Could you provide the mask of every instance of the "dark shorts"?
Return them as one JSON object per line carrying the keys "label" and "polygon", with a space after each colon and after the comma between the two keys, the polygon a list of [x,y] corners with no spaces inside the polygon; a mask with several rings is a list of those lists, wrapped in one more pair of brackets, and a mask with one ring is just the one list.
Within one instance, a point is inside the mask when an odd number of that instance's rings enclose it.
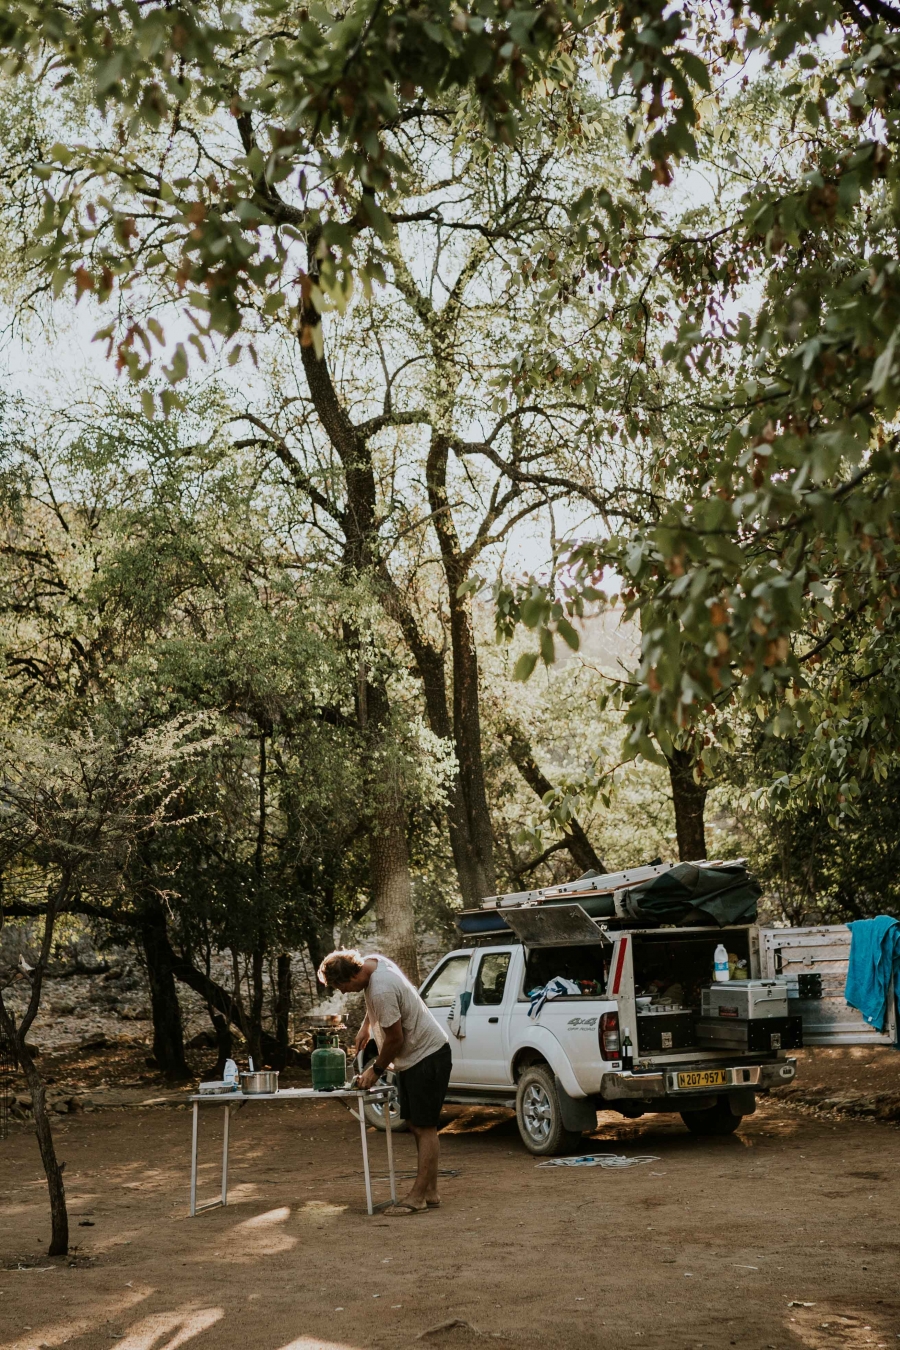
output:
{"label": "dark shorts", "polygon": [[400,1115],[411,1125],[421,1129],[438,1128],[441,1110],[449,1083],[452,1064],[452,1053],[448,1043],[407,1069],[397,1072],[397,1081]]}

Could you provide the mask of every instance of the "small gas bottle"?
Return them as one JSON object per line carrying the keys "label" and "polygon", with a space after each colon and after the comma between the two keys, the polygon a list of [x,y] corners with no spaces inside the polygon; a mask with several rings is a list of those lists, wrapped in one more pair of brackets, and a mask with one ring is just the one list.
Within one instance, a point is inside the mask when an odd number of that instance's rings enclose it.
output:
{"label": "small gas bottle", "polygon": [[312,1086],[314,1090],[324,1090],[342,1088],[346,1082],[347,1072],[346,1054],[340,1046],[337,1033],[329,1030],[316,1030],[315,1035],[316,1047],[311,1056]]}

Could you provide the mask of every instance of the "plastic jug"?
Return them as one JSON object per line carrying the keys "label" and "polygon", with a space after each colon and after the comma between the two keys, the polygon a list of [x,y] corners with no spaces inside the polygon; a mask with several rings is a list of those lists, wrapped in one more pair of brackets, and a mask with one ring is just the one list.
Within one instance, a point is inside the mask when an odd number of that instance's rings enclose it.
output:
{"label": "plastic jug", "polygon": [[727,982],[730,977],[728,958],[728,954],[724,945],[720,943],[717,946],[714,953],[714,980],[717,982]]}

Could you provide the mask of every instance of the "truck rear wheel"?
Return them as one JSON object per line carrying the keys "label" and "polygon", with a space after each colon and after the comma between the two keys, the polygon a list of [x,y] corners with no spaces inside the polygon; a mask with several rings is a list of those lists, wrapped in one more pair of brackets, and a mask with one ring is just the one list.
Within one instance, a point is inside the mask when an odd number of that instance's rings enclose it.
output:
{"label": "truck rear wheel", "polygon": [[526,1068],[518,1082],[516,1101],[516,1114],[519,1131],[526,1148],[534,1155],[543,1156],[560,1154],[572,1150],[581,1138],[581,1134],[565,1128],[553,1074],[547,1066],[539,1064]]}
{"label": "truck rear wheel", "polygon": [[714,1105],[708,1109],[695,1111],[684,1111],[680,1113],[684,1123],[691,1132],[699,1135],[722,1136],[733,1133],[740,1125],[743,1116],[733,1114],[727,1097],[719,1097]]}
{"label": "truck rear wheel", "polygon": [[[380,1131],[386,1131],[383,1103],[364,1101],[363,1112],[367,1124]],[[408,1131],[408,1123],[400,1114],[397,1098],[394,1096],[389,1107],[391,1128],[393,1132]],[[378,1050],[373,1041],[357,1058],[355,1062],[357,1073],[363,1072],[375,1059]],[[381,1082],[393,1086],[396,1082],[396,1074],[391,1070],[387,1070],[381,1077]],[[357,1111],[351,1111],[354,1116],[358,1117]]]}

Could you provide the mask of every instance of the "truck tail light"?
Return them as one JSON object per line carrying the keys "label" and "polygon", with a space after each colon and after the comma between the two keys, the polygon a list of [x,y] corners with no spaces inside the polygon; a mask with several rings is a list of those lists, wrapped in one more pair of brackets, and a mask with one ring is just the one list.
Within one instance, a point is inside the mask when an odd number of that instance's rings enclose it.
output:
{"label": "truck tail light", "polygon": [[602,1058],[606,1060],[618,1060],[621,1056],[619,1017],[617,1011],[609,1011],[602,1014],[599,1021],[598,1033],[600,1053]]}

